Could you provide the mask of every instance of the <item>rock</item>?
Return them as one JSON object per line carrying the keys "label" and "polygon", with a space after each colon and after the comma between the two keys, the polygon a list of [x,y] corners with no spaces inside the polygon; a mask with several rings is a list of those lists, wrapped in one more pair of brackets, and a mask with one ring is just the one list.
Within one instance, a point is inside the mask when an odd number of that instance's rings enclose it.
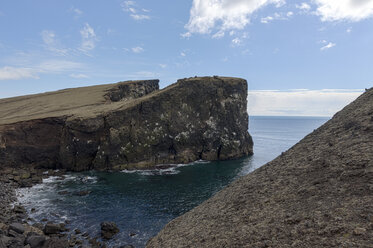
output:
{"label": "rock", "polygon": [[120,248],[136,248],[132,245],[127,245],[129,244],[120,246]]}
{"label": "rock", "polygon": [[59,191],[58,194],[61,195],[66,195],[70,193],[67,191]]}
{"label": "rock", "polygon": [[76,193],[74,194],[78,196],[83,196],[87,195],[91,193],[92,192],[87,190],[85,191],[80,191]]}
{"label": "rock", "polygon": [[20,234],[23,234],[25,232],[25,228],[23,224],[19,223],[13,223],[9,225],[9,230],[12,230]]}
{"label": "rock", "polygon": [[4,230],[8,229],[8,226],[6,224],[2,223],[0,223],[0,230]]}
{"label": "rock", "polygon": [[41,248],[43,245],[46,239],[44,236],[36,235],[32,235],[28,237],[27,237],[25,241],[25,244],[29,244],[31,248]]}
{"label": "rock", "polygon": [[65,228],[60,225],[62,224],[58,224],[48,223],[44,226],[43,232],[47,235],[58,234],[66,230],[65,229]]}
{"label": "rock", "polygon": [[66,239],[56,238],[58,237],[53,237],[45,241],[43,246],[41,247],[44,248],[65,248],[69,247],[69,244],[67,240]]}
{"label": "rock", "polygon": [[12,238],[5,236],[1,236],[0,234],[0,243],[3,243],[5,246],[6,248],[10,242],[11,242]]}
{"label": "rock", "polygon": [[116,234],[119,232],[119,228],[117,226],[114,222],[102,222],[101,225],[101,235],[103,239],[110,239]]}
{"label": "rock", "polygon": [[20,176],[20,179],[24,180],[25,179],[29,179],[31,176],[32,175],[28,172],[22,172]]}
{"label": "rock", "polygon": [[[225,160],[252,154],[252,139],[248,132],[247,95],[247,83],[244,79],[223,77],[199,77],[179,80],[174,84],[159,91],[158,80],[135,81],[121,82],[117,84],[93,86],[34,95],[0,100],[0,166],[11,166],[15,164],[45,168],[54,168],[57,163],[60,168],[72,171],[95,170],[116,170],[153,167],[158,164],[172,164],[187,163],[197,160]],[[31,106],[25,110],[17,106]],[[18,181],[20,176],[14,176],[14,180]],[[30,185],[25,181],[24,186]]]}
{"label": "rock", "polygon": [[1,238],[0,239],[0,248],[7,248],[7,247]]}
{"label": "rock", "polygon": [[44,225],[40,223],[34,223],[32,226],[40,230],[43,230],[44,229]]}
{"label": "rock", "polygon": [[75,234],[81,234],[81,230],[80,229],[76,229],[74,230]]}
{"label": "rock", "polygon": [[359,235],[357,236],[362,235],[366,233],[366,230],[367,229],[358,227],[354,229],[353,234],[355,235]]}
{"label": "rock", "polygon": [[195,208],[170,222],[154,237],[147,244],[147,248],[162,247],[281,247],[372,247],[373,235],[369,219],[372,214],[373,199],[371,185],[373,181],[373,173],[369,172],[373,165],[373,87],[332,117],[333,118],[307,136],[280,156],[249,174],[238,179]]}
{"label": "rock", "polygon": [[20,237],[11,239],[9,243],[8,241],[8,248],[18,248],[22,247],[23,248],[24,246],[24,238],[22,238],[22,236]]}
{"label": "rock", "polygon": [[26,212],[26,211],[24,207],[20,205],[15,205],[13,209],[13,212],[23,214],[27,213]]}

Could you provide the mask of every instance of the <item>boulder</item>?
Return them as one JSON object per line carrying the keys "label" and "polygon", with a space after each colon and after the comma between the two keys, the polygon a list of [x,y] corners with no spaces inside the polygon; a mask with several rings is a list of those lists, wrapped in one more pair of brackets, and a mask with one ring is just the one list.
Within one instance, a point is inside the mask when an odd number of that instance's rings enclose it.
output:
{"label": "boulder", "polygon": [[65,231],[65,227],[60,224],[47,223],[47,225],[46,223],[43,230],[44,234],[49,235],[58,234]]}
{"label": "boulder", "polygon": [[19,234],[23,234],[25,232],[25,228],[23,224],[19,223],[13,223],[9,225],[9,230],[12,230]]}
{"label": "boulder", "polygon": [[46,239],[45,236],[37,235],[30,235],[32,236],[28,236],[25,241],[25,244],[29,244],[31,248],[41,248],[43,245]]}
{"label": "boulder", "polygon": [[63,238],[61,238],[53,237],[45,241],[42,247],[43,248],[65,248],[69,247],[69,244],[67,240]]}
{"label": "boulder", "polygon": [[110,239],[116,234],[119,232],[119,228],[117,226],[114,222],[102,222],[101,225],[101,235],[103,239]]}

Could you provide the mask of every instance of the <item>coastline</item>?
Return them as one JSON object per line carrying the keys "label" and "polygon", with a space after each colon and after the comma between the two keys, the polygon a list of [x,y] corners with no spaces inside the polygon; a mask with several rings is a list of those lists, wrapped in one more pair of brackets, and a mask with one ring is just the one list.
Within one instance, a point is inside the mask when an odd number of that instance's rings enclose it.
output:
{"label": "coastline", "polygon": [[[10,247],[47,248],[52,248],[79,247],[84,244],[89,244],[89,247],[106,247],[105,242],[101,241],[101,237],[90,237],[88,233],[82,233],[79,229],[71,230],[65,226],[71,222],[68,219],[60,223],[54,223],[46,219],[39,222],[29,217],[29,214],[23,205],[18,201],[17,194],[17,190],[23,188],[32,186],[43,183],[43,179],[51,177],[57,177],[64,178],[66,170],[40,170],[32,169],[30,173],[26,172],[21,168],[3,168],[0,175],[0,206],[0,248]],[[34,208],[30,211],[37,211]]]}

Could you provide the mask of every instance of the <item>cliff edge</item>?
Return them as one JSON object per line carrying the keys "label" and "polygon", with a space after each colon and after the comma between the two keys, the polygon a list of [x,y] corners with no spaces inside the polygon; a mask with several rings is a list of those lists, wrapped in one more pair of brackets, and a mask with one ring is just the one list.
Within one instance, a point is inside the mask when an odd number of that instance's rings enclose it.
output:
{"label": "cliff edge", "polygon": [[199,159],[208,160],[224,160],[252,154],[252,139],[248,132],[247,97],[247,83],[244,79],[223,77],[196,77],[181,80],[159,91],[158,80],[130,81],[113,84],[62,90],[48,93],[4,99],[0,99],[0,166],[14,167],[27,165],[42,168],[66,169],[71,171],[144,168],[148,168],[160,164],[188,163]]}
{"label": "cliff edge", "polygon": [[373,89],[370,89],[341,111],[325,124],[307,136],[297,144],[277,158],[251,173],[237,180],[211,198],[187,213],[173,220],[155,237],[148,242],[147,247],[300,247],[372,247],[373,241]]}

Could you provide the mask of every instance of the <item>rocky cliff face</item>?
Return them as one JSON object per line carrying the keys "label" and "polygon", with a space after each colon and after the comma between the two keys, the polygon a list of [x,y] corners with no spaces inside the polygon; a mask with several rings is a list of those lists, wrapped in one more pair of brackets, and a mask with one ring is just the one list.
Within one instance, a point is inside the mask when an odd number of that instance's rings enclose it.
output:
{"label": "rocky cliff face", "polygon": [[121,82],[117,84],[71,89],[48,93],[0,100],[0,166],[30,165],[48,168],[62,168],[74,171],[94,169],[119,169],[146,168],[160,164],[185,163],[200,159],[209,160],[229,159],[252,154],[252,140],[248,132],[247,97],[247,83],[244,79],[217,77],[206,77],[184,79],[162,90],[158,90],[158,80]]}
{"label": "rocky cliff face", "polygon": [[329,121],[279,157],[248,175],[239,179],[196,208],[169,223],[161,232],[148,243],[147,247],[372,247],[373,241],[373,88],[338,113]]}

